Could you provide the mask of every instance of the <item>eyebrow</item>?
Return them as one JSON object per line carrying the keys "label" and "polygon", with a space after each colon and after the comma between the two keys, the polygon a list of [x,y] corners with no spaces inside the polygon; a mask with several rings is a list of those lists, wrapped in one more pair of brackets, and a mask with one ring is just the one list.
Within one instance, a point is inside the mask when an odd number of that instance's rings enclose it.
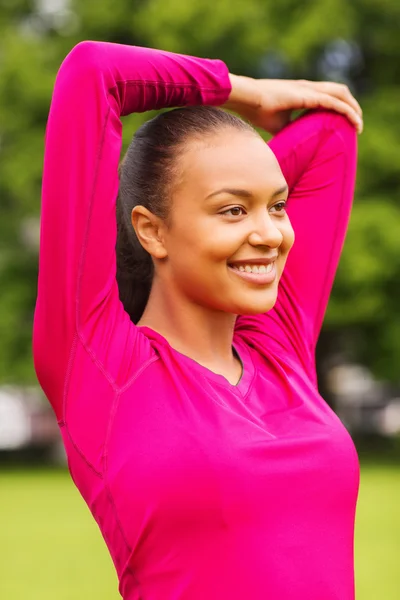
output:
{"label": "eyebrow", "polygon": [[[224,193],[243,198],[253,198],[253,193],[248,190],[244,189],[228,188],[223,188],[214,192],[213,192],[205,198],[208,199],[220,194]],[[285,185],[280,188],[276,190],[272,193],[271,198],[272,199],[288,191],[288,187],[289,186]]]}

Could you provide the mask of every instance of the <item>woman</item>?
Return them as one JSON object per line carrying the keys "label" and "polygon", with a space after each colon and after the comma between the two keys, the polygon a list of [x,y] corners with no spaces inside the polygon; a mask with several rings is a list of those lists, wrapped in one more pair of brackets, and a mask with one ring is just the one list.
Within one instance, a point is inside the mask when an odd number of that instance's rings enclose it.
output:
{"label": "woman", "polygon": [[[57,415],[74,480],[100,527],[118,571],[121,595],[127,600],[269,599],[346,600],[354,597],[353,566],[353,527],[358,484],[358,462],[353,445],[343,426],[317,393],[314,350],[344,238],[353,192],[355,169],[355,127],[362,128],[360,107],[345,87],[327,83],[260,81],[230,75],[223,62],[176,55],[156,50],[87,41],[74,48],[61,67],[55,87],[46,135],[39,287],[34,330],[34,356],[39,380]],[[121,143],[121,116],[134,112],[187,105],[203,105],[163,113],[139,129],[118,171]],[[249,124],[212,105],[224,105],[274,133],[282,128],[295,108],[328,108],[338,112],[316,111],[286,126],[267,146]],[[118,195],[118,237],[115,213]]]}

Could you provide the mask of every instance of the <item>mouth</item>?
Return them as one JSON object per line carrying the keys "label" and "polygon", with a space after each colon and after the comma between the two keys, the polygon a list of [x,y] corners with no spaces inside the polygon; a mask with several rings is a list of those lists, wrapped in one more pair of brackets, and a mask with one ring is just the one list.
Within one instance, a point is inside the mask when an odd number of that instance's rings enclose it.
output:
{"label": "mouth", "polygon": [[229,263],[228,268],[239,277],[247,281],[260,285],[266,285],[271,283],[275,280],[277,275],[275,263],[276,259],[269,260],[246,262]]}

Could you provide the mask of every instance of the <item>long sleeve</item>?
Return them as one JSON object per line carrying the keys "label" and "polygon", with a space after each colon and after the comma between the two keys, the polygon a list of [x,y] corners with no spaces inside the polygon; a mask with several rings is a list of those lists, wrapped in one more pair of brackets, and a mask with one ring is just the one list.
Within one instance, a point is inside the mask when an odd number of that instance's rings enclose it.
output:
{"label": "long sleeve", "polygon": [[353,199],[356,169],[356,131],[346,118],[336,113],[324,111],[310,112],[292,123],[271,140],[270,145],[278,160],[289,187],[288,214],[295,233],[295,241],[288,258],[279,286],[278,299],[274,308],[264,315],[253,317],[242,316],[238,319],[237,330],[249,332],[255,343],[261,346],[276,342],[297,356],[311,377],[315,379],[315,349],[337,268],[345,237]]}
{"label": "long sleeve", "polygon": [[130,374],[132,355],[143,361],[138,340],[138,332],[125,313],[119,299],[116,278],[116,227],[115,206],[118,187],[118,164],[120,159],[122,127],[120,117],[130,113],[175,106],[202,104],[220,105],[226,101],[231,88],[227,68],[221,61],[194,58],[151,49],[99,42],[84,42],[77,45],[65,59],[57,76],[46,132],[42,201],[38,294],[34,325],[34,361],[39,380],[59,416],[66,382],[76,346],[81,345],[112,384],[122,384]]}

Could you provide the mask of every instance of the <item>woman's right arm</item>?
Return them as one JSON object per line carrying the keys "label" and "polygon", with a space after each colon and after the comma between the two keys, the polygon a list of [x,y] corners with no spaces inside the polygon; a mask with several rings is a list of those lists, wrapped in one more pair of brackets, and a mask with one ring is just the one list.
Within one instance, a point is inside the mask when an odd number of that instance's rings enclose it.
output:
{"label": "woman's right arm", "polygon": [[195,58],[145,48],[98,42],[82,42],[74,48],[64,61],[57,76],[46,132],[46,142],[43,178],[38,296],[34,324],[34,359],[38,378],[56,413],[60,417],[65,384],[78,346],[84,351],[114,385],[122,385],[132,370],[132,355],[139,363],[144,357],[138,345],[138,333],[119,301],[116,279],[116,225],[115,206],[118,187],[118,168],[121,146],[121,115],[168,107],[201,104],[219,105],[225,103],[231,90],[227,67],[220,61]]}

